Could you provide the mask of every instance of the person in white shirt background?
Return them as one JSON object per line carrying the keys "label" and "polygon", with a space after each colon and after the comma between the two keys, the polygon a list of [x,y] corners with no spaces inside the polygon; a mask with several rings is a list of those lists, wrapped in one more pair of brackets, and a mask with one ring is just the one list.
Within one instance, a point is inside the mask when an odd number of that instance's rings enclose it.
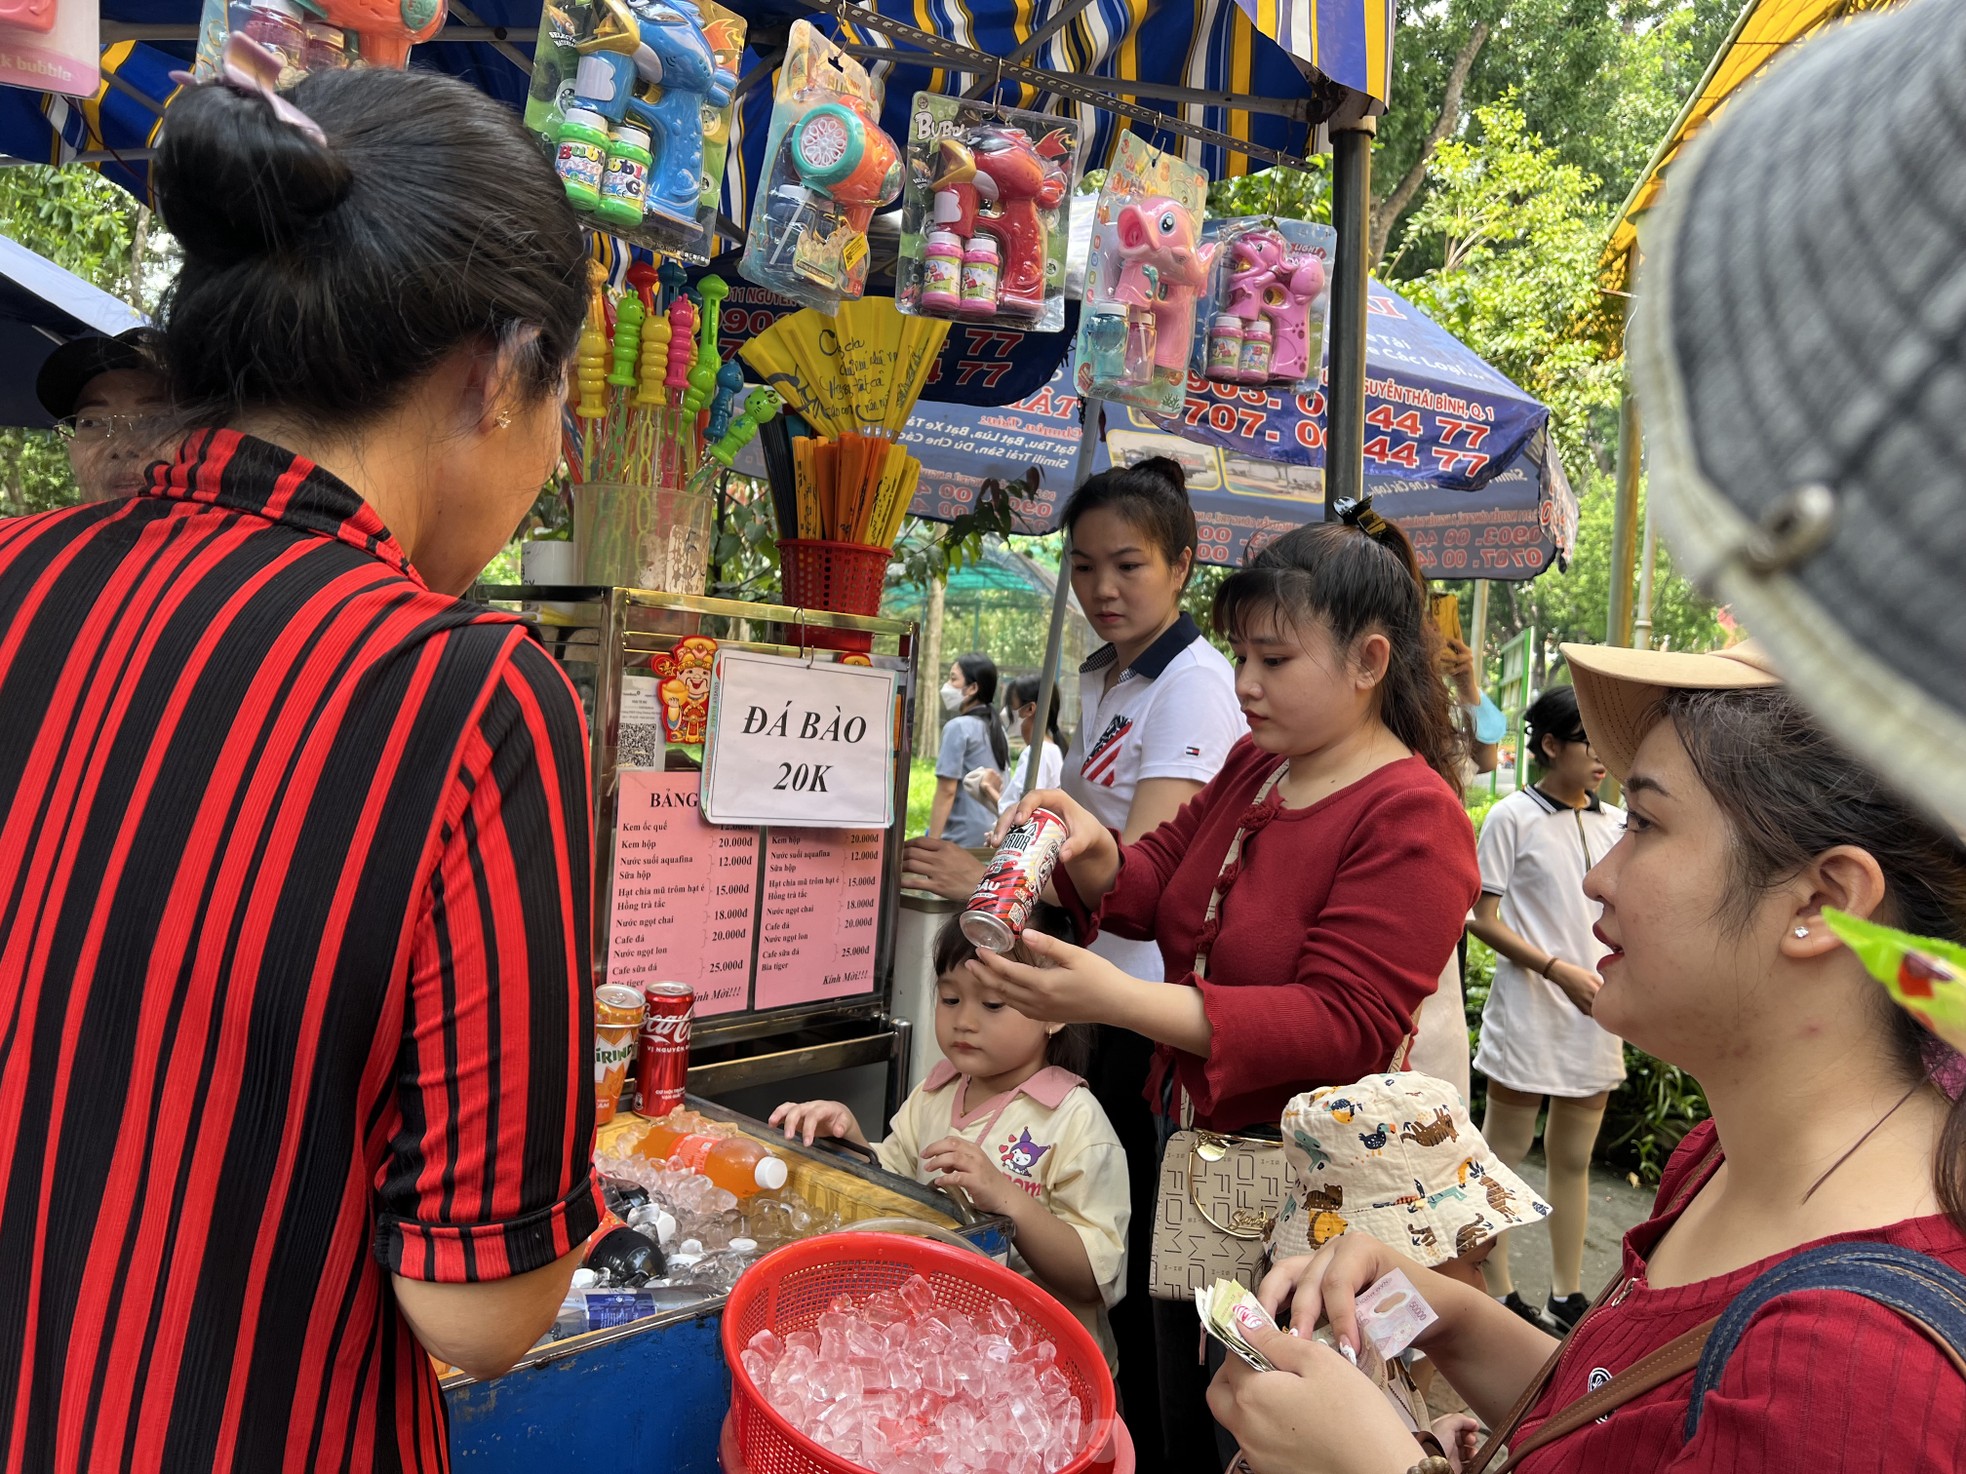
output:
{"label": "person in white shirt background", "polygon": [[1601,908],[1583,892],[1584,876],[1624,834],[1625,814],[1596,797],[1605,772],[1582,725],[1574,688],[1562,685],[1546,692],[1527,710],[1528,746],[1538,770],[1537,782],[1496,802],[1484,820],[1478,846],[1483,891],[1468,930],[1497,952],[1493,986],[1483,1010],[1480,1043],[1473,1065],[1489,1079],[1482,1133],[1504,1163],[1514,1168],[1527,1155],[1546,1096],[1549,1114],[1544,1133],[1553,1266],[1551,1298],[1542,1312],[1525,1304],[1513,1287],[1505,1241],[1483,1265],[1490,1292],[1526,1318],[1567,1332],[1588,1306],[1581,1285],[1582,1253],[1588,1217],[1588,1166],[1610,1091],[1625,1078],[1622,1042],[1590,1018],[1593,998],[1602,984],[1594,963],[1607,950],[1592,933]]}
{"label": "person in white shirt background", "polygon": [[[1074,596],[1093,629],[1107,641],[1080,667],[1080,722],[1065,758],[1061,788],[1129,844],[1168,820],[1219,771],[1231,747],[1246,734],[1230,664],[1183,610],[1182,598],[1194,566],[1199,534],[1180,465],[1164,456],[1091,476],[1062,509]],[[1118,1381],[1130,1431],[1140,1451],[1160,1450],[1159,1387],[1147,1282],[1160,1152],[1144,1090],[1154,1045],[1127,1031],[1100,1025],[1087,1080],[1126,1150],[1132,1200],[1127,1297],[1113,1308],[1113,1328],[1121,1349]],[[952,846],[916,840],[906,848],[903,883],[966,900],[982,873],[982,862]],[[1100,935],[1090,948],[1136,978],[1161,980],[1164,966],[1156,944]],[[1159,1464],[1143,1451],[1142,1469]]]}
{"label": "person in white shirt background", "polygon": [[[965,784],[975,781],[975,797],[995,806],[1000,817],[1014,809],[1026,790],[1030,745],[1033,741],[1040,681],[1037,676],[1024,676],[1012,680],[1006,685],[1005,716],[1018,728],[1024,748],[1013,761],[1007,777],[986,766],[967,776]],[[1039,756],[1038,789],[1057,788],[1063,777],[1063,740],[1058,728],[1059,694],[1054,685],[1043,747]]]}

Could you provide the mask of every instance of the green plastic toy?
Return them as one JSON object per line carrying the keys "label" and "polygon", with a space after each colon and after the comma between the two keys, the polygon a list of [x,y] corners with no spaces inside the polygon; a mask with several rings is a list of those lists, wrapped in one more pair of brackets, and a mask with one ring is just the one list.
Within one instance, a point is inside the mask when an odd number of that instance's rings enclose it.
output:
{"label": "green plastic toy", "polygon": [[1859,959],[1898,1004],[1954,1049],[1966,1052],[1966,947],[1939,939],[1917,936],[1827,908],[1822,912],[1825,924]]}

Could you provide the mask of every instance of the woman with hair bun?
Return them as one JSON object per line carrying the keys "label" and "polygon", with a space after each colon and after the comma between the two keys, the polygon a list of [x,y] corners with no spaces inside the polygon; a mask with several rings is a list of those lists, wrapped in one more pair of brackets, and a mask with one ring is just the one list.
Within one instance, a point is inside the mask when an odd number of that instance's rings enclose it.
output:
{"label": "woman with hair bun", "polygon": [[[1283,535],[1222,584],[1212,616],[1234,652],[1237,694],[1249,728],[1214,779],[1156,830],[1125,844],[1067,791],[1027,795],[1017,816],[1045,806],[1063,815],[1069,829],[1054,884],[1099,930],[1155,944],[1167,982],[1138,978],[1098,954],[1026,932],[1026,943],[1049,967],[1028,967],[988,953],[972,964],[995,982],[1009,1007],[1046,1022],[1097,1022],[1138,1033],[1156,1044],[1147,1093],[1162,1146],[1184,1124],[1225,1133],[1274,1128],[1291,1096],[1385,1070],[1402,1052],[1420,1004],[1435,988],[1479,888],[1472,829],[1458,798],[1460,749],[1412,548],[1397,528],[1360,507],[1348,522],[1311,525]],[[1209,1415],[1193,1305],[1154,1301],[1165,1468],[1221,1469],[1230,1455]]]}
{"label": "woman with hair bun", "polygon": [[583,314],[586,252],[558,179],[514,114],[460,83],[427,73],[365,70],[312,75],[275,100],[223,84],[186,89],[170,107],[152,171],[159,208],[185,255],[162,316],[183,446],[136,497],[0,523],[0,1010],[8,1019],[0,1135],[0,1343],[17,1350],[0,1376],[10,1466],[47,1469],[445,1469],[448,1434],[432,1357],[484,1378],[501,1374],[549,1327],[599,1210],[591,1169],[590,820],[585,726],[575,692],[523,623],[460,598],[524,515],[558,458],[560,394]]}

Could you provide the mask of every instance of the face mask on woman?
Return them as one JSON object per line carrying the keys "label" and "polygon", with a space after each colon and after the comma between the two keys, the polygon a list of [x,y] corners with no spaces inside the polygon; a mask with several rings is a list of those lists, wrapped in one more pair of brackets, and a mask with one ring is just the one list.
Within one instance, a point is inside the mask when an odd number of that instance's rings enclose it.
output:
{"label": "face mask on woman", "polygon": [[962,708],[965,693],[962,688],[952,683],[945,683],[940,689],[941,701],[946,712],[955,713]]}

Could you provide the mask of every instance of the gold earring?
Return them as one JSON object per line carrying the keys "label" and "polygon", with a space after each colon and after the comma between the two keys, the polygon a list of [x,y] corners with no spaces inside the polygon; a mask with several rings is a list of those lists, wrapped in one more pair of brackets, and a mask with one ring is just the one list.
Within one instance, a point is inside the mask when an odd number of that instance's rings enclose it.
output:
{"label": "gold earring", "polygon": [[510,411],[502,411],[498,417],[496,422],[498,427],[502,430],[509,429],[512,421],[512,415]]}

